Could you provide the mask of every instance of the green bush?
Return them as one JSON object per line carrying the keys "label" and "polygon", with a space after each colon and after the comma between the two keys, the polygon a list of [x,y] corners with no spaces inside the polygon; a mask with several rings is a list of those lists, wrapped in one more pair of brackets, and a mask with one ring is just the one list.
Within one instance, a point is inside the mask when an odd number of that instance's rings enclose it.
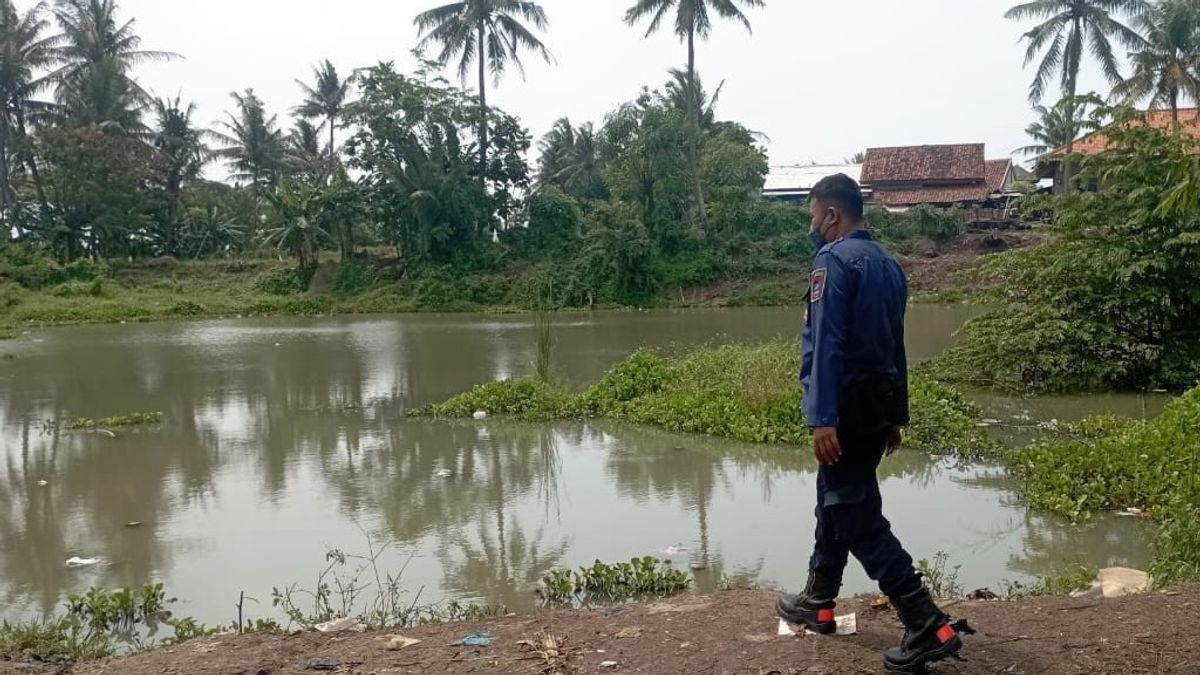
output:
{"label": "green bush", "polygon": [[312,267],[302,267],[276,270],[262,274],[255,282],[255,288],[263,293],[282,296],[302,294],[307,291],[316,269]]}
{"label": "green bush", "polygon": [[938,242],[945,242],[961,236],[964,230],[959,213],[954,209],[948,210],[940,209],[926,205],[920,205],[912,209],[904,215],[912,222],[917,235]]}
{"label": "green bush", "polygon": [[49,291],[52,296],[63,298],[102,297],[105,295],[105,291],[103,279],[98,278],[89,282],[83,281],[71,281],[60,284],[56,286]]}
{"label": "green bush", "polygon": [[[543,420],[570,417],[606,417],[653,425],[674,431],[722,436],[753,442],[807,443],[809,432],[803,407],[803,393],[795,377],[800,365],[799,347],[793,344],[778,342],[755,346],[733,346],[697,350],[681,358],[670,359],[642,350],[612,368],[603,378],[576,396],[566,394],[534,379],[487,383],[430,410],[440,415],[467,416],[478,410],[530,420]],[[909,441],[912,446],[929,452],[981,454],[992,446],[975,425],[975,410],[950,388],[914,378],[911,389],[914,413],[928,417],[910,431]]]}
{"label": "green bush", "polygon": [[28,289],[36,290],[70,282],[90,282],[110,276],[109,268],[105,263],[88,260],[78,260],[62,266],[51,257],[28,247],[12,246],[0,253],[0,279],[8,279]]}
{"label": "green bush", "polygon": [[342,260],[335,277],[333,288],[334,292],[344,295],[355,295],[366,291],[374,287],[378,282],[378,276],[376,268],[367,260],[355,257]]}

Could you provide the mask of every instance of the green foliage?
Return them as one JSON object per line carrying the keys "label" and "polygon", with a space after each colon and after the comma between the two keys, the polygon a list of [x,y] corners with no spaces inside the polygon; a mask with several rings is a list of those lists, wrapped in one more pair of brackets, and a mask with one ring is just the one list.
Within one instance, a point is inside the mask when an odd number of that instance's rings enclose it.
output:
{"label": "green foliage", "polygon": [[885,243],[896,244],[907,242],[920,237],[942,243],[963,235],[964,229],[961,219],[955,209],[941,209],[927,205],[920,205],[903,212],[892,212],[877,206],[868,207],[866,214],[866,224],[878,238]]}
{"label": "green foliage", "polygon": [[85,430],[108,429],[126,427],[154,425],[160,424],[163,419],[163,413],[155,411],[156,412],[138,412],[125,415],[96,419],[80,418],[69,420],[62,425],[64,429],[75,430]]}
{"label": "green foliage", "polygon": [[296,295],[306,292],[315,272],[315,268],[309,267],[301,267],[292,269],[281,269],[263,274],[255,283],[255,287],[260,291],[267,294],[283,296],[290,295]]}
{"label": "green foliage", "polygon": [[652,557],[633,558],[629,563],[607,564],[597,560],[591,567],[581,567],[578,571],[554,570],[543,576],[537,592],[543,601],[550,604],[591,604],[614,603],[665,597],[676,595],[687,590],[692,584],[688,574]]}
{"label": "green foliage", "polygon": [[1084,160],[1082,180],[1104,185],[1105,190],[1055,198],[1054,239],[1037,249],[993,255],[983,264],[975,279],[998,305],[996,310],[967,324],[963,340],[941,360],[937,372],[955,380],[1048,389],[1191,387],[1200,379],[1200,210],[1170,208],[1165,204],[1177,183],[1172,167],[1191,164],[1192,141],[1143,125],[1117,125],[1106,131],[1114,146],[1104,154]]}
{"label": "green foliage", "polygon": [[729,307],[772,307],[785,306],[789,304],[799,304],[804,301],[802,296],[793,292],[783,285],[778,283],[769,282],[751,287],[744,291],[739,291],[732,295],[728,302]]}
{"label": "green foliage", "polygon": [[105,263],[84,259],[61,265],[53,258],[29,246],[10,246],[0,251],[0,279],[7,279],[27,289],[36,290],[74,282],[79,283],[92,282],[110,277],[110,269]]}
{"label": "green foliage", "polygon": [[963,597],[964,590],[958,581],[961,565],[949,566],[949,554],[939,550],[935,555],[932,562],[926,559],[919,560],[916,564],[917,569],[923,578],[925,585],[933,596],[940,599],[953,599]]}
{"label": "green foliage", "polygon": [[355,257],[343,260],[339,266],[334,282],[333,289],[336,293],[347,295],[354,295],[362,293],[376,286],[379,280],[377,270],[369,261]]}
{"label": "green foliage", "polygon": [[[530,420],[545,420],[572,417],[605,417],[659,426],[672,431],[709,434],[753,442],[808,443],[809,431],[802,404],[804,398],[796,377],[801,363],[798,346],[780,342],[754,346],[730,346],[697,350],[674,360],[646,351],[636,352],[578,395],[565,394],[538,380],[526,379],[486,383],[424,412],[464,418],[478,411]],[[994,451],[994,447],[976,426],[977,412],[961,395],[949,388],[914,376],[909,390],[915,423],[907,438],[908,446],[932,453],[979,456]]]}
{"label": "green foliage", "polygon": [[1057,575],[1043,576],[1034,583],[1029,585],[1019,582],[1006,582],[1004,595],[1008,598],[1012,599],[1045,596],[1063,596],[1088,589],[1096,578],[1098,573],[1098,569],[1081,565]]}
{"label": "green foliage", "polygon": [[527,204],[529,221],[522,247],[528,254],[542,256],[560,255],[574,249],[578,244],[581,237],[582,214],[576,201],[558,189],[552,187],[539,190],[530,196]]}

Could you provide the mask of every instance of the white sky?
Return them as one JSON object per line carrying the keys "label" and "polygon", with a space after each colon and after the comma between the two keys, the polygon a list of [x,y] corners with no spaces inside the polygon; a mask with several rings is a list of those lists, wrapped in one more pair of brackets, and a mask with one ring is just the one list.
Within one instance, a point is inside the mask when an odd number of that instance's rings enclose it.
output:
{"label": "white sky", "polygon": [[[1022,69],[1021,26],[1002,17],[1013,0],[768,0],[766,9],[748,11],[755,30],[751,37],[739,25],[722,22],[698,49],[698,67],[709,89],[726,80],[717,114],[767,134],[771,164],[835,162],[869,146],[985,141],[989,157],[1005,156],[1027,142],[1022,131],[1032,118],[1026,99],[1031,73]],[[143,85],[159,95],[180,94],[199,103],[199,120],[208,124],[222,118],[231,103],[229,92],[252,87],[287,126],[287,111],[301,98],[293,78],[310,79],[312,64],[329,57],[342,72],[388,59],[409,71],[417,35],[412,17],[446,0],[119,0],[123,16],[134,18],[145,49],[175,50],[185,60],[143,66],[136,72]],[[514,70],[489,91],[489,101],[520,118],[537,139],[562,115],[577,123],[597,121],[621,102],[634,98],[642,85],[660,86],[667,80],[667,68],[684,64],[686,51],[673,35],[665,32],[644,40],[645,27],[627,28],[621,17],[633,0],[542,0],[551,24],[544,40],[557,60],[553,66],[526,57],[526,80]],[[1085,74],[1083,89],[1105,87],[1092,70]],[[18,0],[25,9],[33,0]]]}

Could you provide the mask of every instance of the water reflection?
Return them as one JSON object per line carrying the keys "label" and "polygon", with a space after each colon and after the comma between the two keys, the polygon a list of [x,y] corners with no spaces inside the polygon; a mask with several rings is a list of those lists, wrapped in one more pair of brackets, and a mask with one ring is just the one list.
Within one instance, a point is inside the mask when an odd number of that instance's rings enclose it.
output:
{"label": "water reflection", "polygon": [[[112,326],[38,332],[5,346],[18,358],[0,364],[0,431],[4,444],[0,474],[0,588],[8,617],[51,611],[65,594],[95,584],[114,586],[161,579],[187,603],[180,610],[210,622],[224,621],[239,590],[264,599],[272,586],[313,578],[328,547],[364,552],[364,535],[396,545],[380,563],[386,569],[405,569],[405,585],[425,601],[453,596],[523,608],[532,606],[532,585],[550,568],[658,554],[680,544],[673,564],[694,566],[701,589],[760,580],[794,585],[802,579],[811,533],[814,459],[801,449],[738,444],[609,423],[540,425],[408,420],[401,411],[495,377],[529,372],[532,327],[522,319],[454,316]],[[997,469],[957,467],[905,452],[884,463],[885,493],[901,536],[922,556],[944,549],[963,565],[964,583],[979,585],[1055,570],[1074,562],[1144,564],[1148,556],[1142,523],[1100,519],[1081,528],[1027,513]],[[559,367],[570,382],[583,383],[637,347],[793,336],[798,321],[793,311],[637,313],[565,317],[560,328]],[[61,430],[42,421],[143,411],[164,411],[162,427],[121,432],[116,438]],[[943,348],[962,316],[925,309],[912,351],[917,355]],[[68,571],[62,562],[75,555],[103,557],[105,565]],[[869,582],[854,571],[847,590],[868,590]]]}

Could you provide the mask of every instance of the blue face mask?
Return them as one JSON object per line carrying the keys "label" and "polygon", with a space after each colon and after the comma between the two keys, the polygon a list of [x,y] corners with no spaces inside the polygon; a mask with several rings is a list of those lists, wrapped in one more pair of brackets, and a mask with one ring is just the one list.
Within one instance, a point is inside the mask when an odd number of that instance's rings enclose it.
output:
{"label": "blue face mask", "polygon": [[810,230],[809,236],[813,246],[814,253],[819,252],[821,248],[825,246],[826,242],[823,234],[817,230]]}

